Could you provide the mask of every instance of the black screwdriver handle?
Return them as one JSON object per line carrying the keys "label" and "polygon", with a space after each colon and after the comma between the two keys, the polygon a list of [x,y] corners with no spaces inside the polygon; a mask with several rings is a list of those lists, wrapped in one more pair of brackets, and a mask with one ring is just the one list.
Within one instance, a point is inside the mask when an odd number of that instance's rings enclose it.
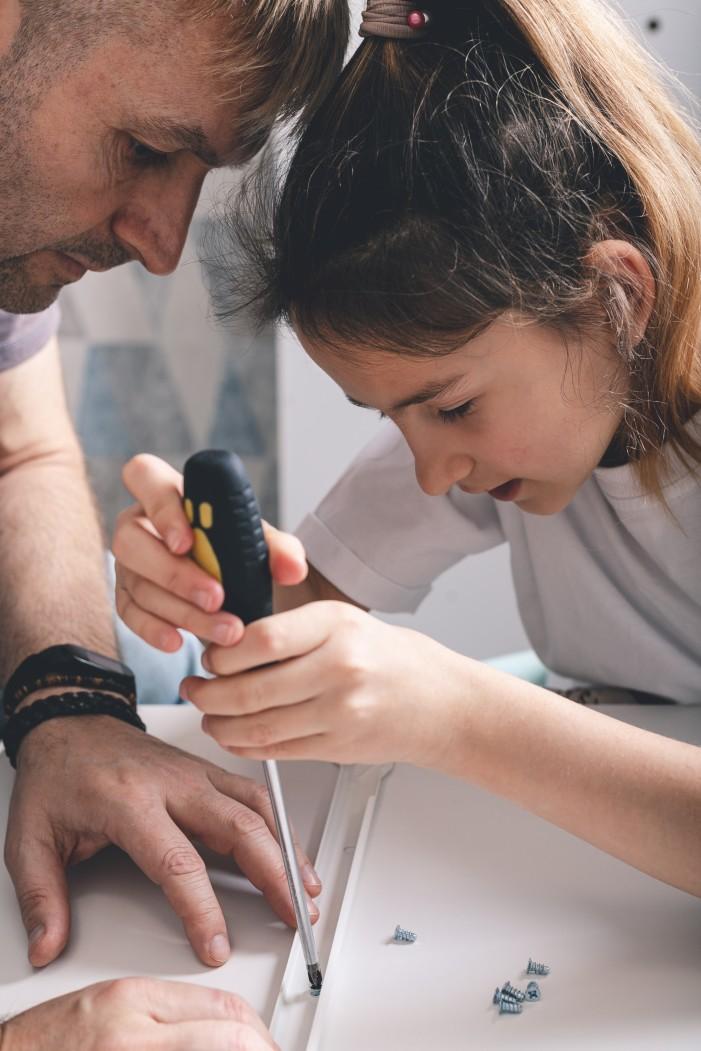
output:
{"label": "black screwdriver handle", "polygon": [[195,533],[193,556],[200,566],[220,579],[225,595],[223,609],[238,616],[245,624],[272,614],[272,582],[269,564],[269,552],[264,536],[258,504],[246,471],[241,459],[231,452],[219,450],[204,450],[190,457],[184,467],[184,499],[186,512]]}

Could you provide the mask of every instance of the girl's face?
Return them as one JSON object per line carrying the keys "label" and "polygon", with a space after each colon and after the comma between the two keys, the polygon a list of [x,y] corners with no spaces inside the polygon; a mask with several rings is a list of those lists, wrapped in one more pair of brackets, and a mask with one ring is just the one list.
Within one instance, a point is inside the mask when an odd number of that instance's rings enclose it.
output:
{"label": "girl's face", "polygon": [[352,403],[378,410],[397,424],[413,453],[418,484],[428,495],[441,495],[455,485],[467,493],[489,493],[497,499],[515,502],[522,510],[537,514],[553,514],[565,508],[599,462],[620,424],[625,386],[620,360],[603,336],[568,344],[561,333],[505,314],[477,336],[448,355],[416,358],[386,352],[330,350],[300,337],[307,353],[338,384]]}

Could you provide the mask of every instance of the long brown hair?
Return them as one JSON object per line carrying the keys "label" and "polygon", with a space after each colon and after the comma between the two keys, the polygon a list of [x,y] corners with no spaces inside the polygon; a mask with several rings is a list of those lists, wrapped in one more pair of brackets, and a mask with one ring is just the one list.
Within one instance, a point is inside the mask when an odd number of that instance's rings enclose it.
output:
{"label": "long brown hair", "polygon": [[[701,463],[701,445],[685,424],[701,404],[701,276],[701,144],[661,79],[661,73],[618,17],[596,0],[434,0],[430,36],[410,43],[368,39],[361,45],[298,144],[284,181],[277,187],[249,183],[233,225],[248,254],[237,269],[238,295],[264,319],[287,318],[316,339],[423,355],[447,352],[505,311],[515,311],[571,334],[604,326],[615,338],[630,384],[619,437],[649,490],[661,493],[661,448],[671,446],[691,465]],[[655,302],[643,340],[634,338],[634,308],[641,289],[594,269],[590,248],[607,237],[623,237],[642,251],[656,279]]]}

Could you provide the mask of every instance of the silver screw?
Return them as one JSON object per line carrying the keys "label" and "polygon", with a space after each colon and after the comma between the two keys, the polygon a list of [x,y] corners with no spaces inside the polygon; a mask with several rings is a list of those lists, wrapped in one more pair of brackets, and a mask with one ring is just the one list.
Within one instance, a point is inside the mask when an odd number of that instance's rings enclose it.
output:
{"label": "silver screw", "polygon": [[530,1001],[536,1001],[541,999],[541,992],[538,983],[534,981],[530,981],[527,985],[526,990],[526,998]]}
{"label": "silver screw", "polygon": [[502,988],[502,995],[504,995],[521,1003],[526,997],[526,993],[519,989],[511,985],[511,983],[507,981]]}
{"label": "silver screw", "polygon": [[498,1005],[502,999],[508,999],[514,1002],[517,1002],[517,998],[512,994],[508,992],[503,988],[496,987],[492,1000],[493,1003]]}
{"label": "silver screw", "polygon": [[417,937],[416,933],[402,928],[398,924],[395,928],[393,937],[395,942],[401,942],[412,943],[416,941]]}
{"label": "silver screw", "polygon": [[544,964],[535,962],[529,957],[526,973],[544,976],[550,974],[550,967]]}
{"label": "silver screw", "polygon": [[517,1014],[522,1013],[523,1009],[522,1003],[506,998],[501,998],[499,1005],[499,1014],[508,1013],[512,1013]]}

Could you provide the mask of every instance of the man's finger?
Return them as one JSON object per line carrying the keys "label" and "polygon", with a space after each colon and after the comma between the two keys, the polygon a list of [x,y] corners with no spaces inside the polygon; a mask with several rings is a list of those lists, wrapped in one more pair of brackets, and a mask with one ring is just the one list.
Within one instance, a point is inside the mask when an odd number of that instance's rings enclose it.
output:
{"label": "man's finger", "polygon": [[214,1021],[212,1022],[186,1022],[167,1027],[165,1031],[165,1041],[162,1051],[273,1051],[279,1047],[270,1036],[264,1036],[248,1027],[233,1022]]}
{"label": "man's finger", "polygon": [[175,912],[181,918],[188,938],[194,950],[202,962],[210,966],[219,966],[228,960],[231,950],[224,916],[209,879],[204,862],[197,851],[171,818],[160,810],[158,823],[144,821],[138,831],[131,824],[123,836],[118,828],[113,838],[116,844],[125,850],[150,879],[161,887]]}
{"label": "man's finger", "polygon": [[[290,926],[295,926],[295,917],[280,848],[266,821],[260,814],[239,802],[214,791],[211,795],[203,796],[199,813],[193,815],[191,804],[187,817],[187,829],[211,849],[223,855],[231,855],[240,869],[253,885],[259,888],[274,911]],[[318,919],[318,909],[310,901],[309,910],[313,920]],[[174,810],[173,815],[176,820],[182,820]]]}
{"label": "man's finger", "polygon": [[28,937],[28,957],[34,967],[43,967],[54,961],[64,948],[68,939],[70,924],[70,906],[64,866],[49,833],[42,838],[27,822],[21,837],[16,836],[11,822],[8,832],[5,853],[6,864],[15,889],[23,921]]}
{"label": "man's finger", "polygon": [[267,1030],[258,1015],[244,999],[233,993],[183,982],[138,979],[139,983],[144,983],[144,991],[148,998],[149,1008],[152,1018],[159,1023],[170,1024],[197,1020],[226,1021],[248,1026],[262,1036],[267,1036]]}
{"label": "man's finger", "polygon": [[[276,838],[276,825],[271,801],[267,788],[254,780],[229,773],[218,767],[213,767],[209,773],[209,778],[214,787],[223,795],[238,800],[262,816],[272,835]],[[310,859],[301,846],[293,830],[292,831],[301,877],[309,894],[313,897],[318,896],[322,888],[322,883]]]}

